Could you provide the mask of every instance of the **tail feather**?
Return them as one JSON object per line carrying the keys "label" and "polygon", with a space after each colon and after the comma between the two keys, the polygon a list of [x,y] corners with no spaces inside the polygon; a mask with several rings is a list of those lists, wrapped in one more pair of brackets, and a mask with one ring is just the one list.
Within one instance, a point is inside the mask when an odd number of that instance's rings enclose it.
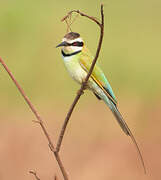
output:
{"label": "tail feather", "polygon": [[124,132],[126,135],[130,136],[130,130],[127,125],[122,116],[118,110],[116,106],[113,108],[112,107],[112,112],[114,115],[121,128]]}
{"label": "tail feather", "polygon": [[111,102],[111,106],[113,107],[110,108],[116,119],[122,129],[125,133],[126,135],[130,136],[136,148],[142,164],[144,171],[145,175],[146,174],[146,170],[144,162],[143,157],[140,150],[135,138],[128,126],[127,124],[120,113],[117,107]]}

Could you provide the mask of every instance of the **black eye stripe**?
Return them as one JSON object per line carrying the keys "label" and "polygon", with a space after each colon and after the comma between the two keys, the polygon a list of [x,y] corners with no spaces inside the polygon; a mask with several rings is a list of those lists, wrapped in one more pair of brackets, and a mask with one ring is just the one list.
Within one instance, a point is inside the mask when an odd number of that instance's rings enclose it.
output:
{"label": "black eye stripe", "polygon": [[83,42],[77,41],[76,42],[70,43],[67,44],[70,46],[76,46],[81,47],[85,44]]}

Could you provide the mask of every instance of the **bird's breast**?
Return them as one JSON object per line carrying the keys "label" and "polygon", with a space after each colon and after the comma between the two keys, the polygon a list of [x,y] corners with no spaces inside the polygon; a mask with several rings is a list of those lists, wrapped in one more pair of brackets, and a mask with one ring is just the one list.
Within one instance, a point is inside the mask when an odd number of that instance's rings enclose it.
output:
{"label": "bird's breast", "polygon": [[73,57],[66,57],[68,58],[63,58],[64,60],[65,65],[67,69],[67,70],[71,76],[74,80],[81,84],[83,80],[84,81],[85,79],[87,74],[82,68],[80,65],[78,60]]}

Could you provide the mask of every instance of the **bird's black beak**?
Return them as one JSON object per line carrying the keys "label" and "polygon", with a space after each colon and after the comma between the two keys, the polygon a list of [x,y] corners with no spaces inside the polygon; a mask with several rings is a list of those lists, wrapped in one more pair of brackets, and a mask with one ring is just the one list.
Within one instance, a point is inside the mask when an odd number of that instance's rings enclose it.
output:
{"label": "bird's black beak", "polygon": [[63,46],[67,46],[68,44],[68,43],[64,41],[62,42],[58,45],[57,44],[56,48],[59,47]]}

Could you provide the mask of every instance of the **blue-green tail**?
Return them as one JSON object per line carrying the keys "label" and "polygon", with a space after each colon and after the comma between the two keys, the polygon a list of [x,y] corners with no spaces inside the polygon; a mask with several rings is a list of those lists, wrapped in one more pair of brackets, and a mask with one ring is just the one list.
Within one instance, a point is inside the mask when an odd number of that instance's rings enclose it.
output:
{"label": "blue-green tail", "polygon": [[112,101],[110,101],[107,97],[103,99],[104,101],[108,106],[111,110],[115,117],[121,128],[125,133],[126,135],[130,136],[136,148],[140,158],[142,164],[144,169],[145,174],[146,174],[146,170],[143,158],[138,145],[132,133],[127,124],[123,118],[116,105],[114,105]]}

